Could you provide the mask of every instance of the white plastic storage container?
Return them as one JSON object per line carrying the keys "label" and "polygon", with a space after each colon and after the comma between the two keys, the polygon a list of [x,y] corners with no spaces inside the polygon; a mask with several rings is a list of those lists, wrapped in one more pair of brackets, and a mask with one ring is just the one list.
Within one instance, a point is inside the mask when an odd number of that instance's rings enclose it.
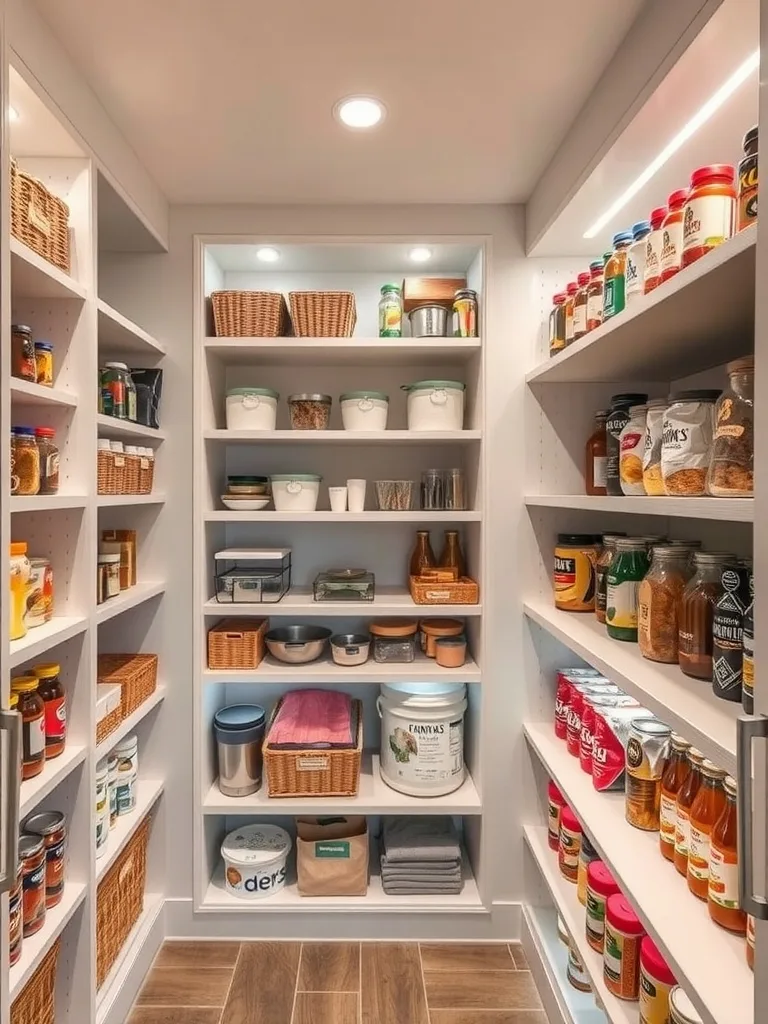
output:
{"label": "white plastic storage container", "polygon": [[224,862],[226,891],[235,896],[244,899],[260,899],[273,895],[284,887],[287,873],[286,863],[292,845],[290,835],[278,826],[266,823],[246,825],[229,833],[222,842],[221,853]]}
{"label": "white plastic storage container", "polygon": [[242,387],[228,390],[226,400],[226,425],[228,430],[275,430],[279,393],[269,388],[251,387]]}
{"label": "white plastic storage container", "polygon": [[271,476],[272,495],[276,511],[283,512],[312,512],[316,510],[322,477],[311,474],[280,474]]}
{"label": "white plastic storage container", "polygon": [[116,778],[116,790],[117,812],[118,816],[131,813],[135,810],[137,798],[138,774],[138,738],[134,733],[122,739],[113,749],[113,753],[118,759]]}
{"label": "white plastic storage container", "polygon": [[344,393],[340,396],[342,422],[345,430],[354,431],[386,431],[389,403],[389,396],[385,393],[374,391],[355,391]]}
{"label": "white plastic storage container", "polygon": [[464,417],[464,394],[466,385],[460,381],[440,380],[424,380],[401,386],[408,393],[407,402],[407,417],[408,431],[459,431],[463,429]]}
{"label": "white plastic storage container", "polygon": [[407,795],[429,797],[449,794],[461,786],[465,778],[463,751],[464,734],[463,727],[464,714],[467,708],[466,683],[419,683],[403,682],[382,685],[377,707],[381,720],[380,774],[384,782],[392,788]]}

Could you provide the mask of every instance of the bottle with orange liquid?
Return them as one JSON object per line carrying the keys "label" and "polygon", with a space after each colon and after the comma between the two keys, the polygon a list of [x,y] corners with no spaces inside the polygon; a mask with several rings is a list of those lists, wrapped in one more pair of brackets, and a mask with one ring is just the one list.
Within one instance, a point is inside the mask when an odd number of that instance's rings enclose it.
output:
{"label": "bottle with orange liquid", "polygon": [[660,810],[660,830],[659,837],[661,854],[669,861],[674,861],[676,827],[677,823],[677,797],[691,770],[688,755],[692,745],[674,732],[671,737],[671,745],[670,756],[662,776]]}
{"label": "bottle with orange liquid", "polygon": [[738,879],[737,816],[737,784],[733,778],[726,776],[723,783],[726,799],[725,807],[711,833],[708,890],[708,906],[710,917],[722,927],[741,935],[745,935],[747,926],[746,913],[740,909]]}
{"label": "bottle with orange liquid", "polygon": [[726,797],[723,785],[726,773],[709,760],[705,760],[700,768],[701,784],[690,810],[690,833],[687,876],[689,890],[700,899],[707,900],[708,896],[711,837],[714,828],[721,816],[726,804]]}
{"label": "bottle with orange liquid", "polygon": [[695,748],[691,748],[687,755],[690,768],[689,774],[678,793],[676,804],[676,825],[674,863],[676,869],[683,876],[687,875],[690,833],[690,814],[691,808],[701,783],[701,775],[700,770],[705,758],[703,754]]}

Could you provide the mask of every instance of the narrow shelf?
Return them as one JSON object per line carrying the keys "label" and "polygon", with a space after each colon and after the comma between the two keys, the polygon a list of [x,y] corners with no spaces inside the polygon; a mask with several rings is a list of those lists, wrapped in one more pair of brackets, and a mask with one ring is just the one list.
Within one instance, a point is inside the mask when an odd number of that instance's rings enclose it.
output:
{"label": "narrow shelf", "polygon": [[[96,1024],[103,1024],[112,1006],[119,997],[120,990],[142,950],[161,918],[165,900],[162,894],[145,892],[143,900],[143,910],[121,949],[115,962],[96,995]],[[164,936],[160,933],[157,937],[155,948],[159,947]],[[151,962],[146,965],[147,971]]]}
{"label": "narrow shelf", "polygon": [[166,500],[166,496],[161,493],[153,493],[149,494],[117,495],[97,495],[97,507],[127,507],[143,505],[153,505],[164,504]]}
{"label": "narrow shelf", "polygon": [[755,295],[755,260],[757,228],[753,226],[737,234],[648,295],[638,299],[624,311],[527,374],[527,383],[618,382],[624,380],[654,380],[667,382],[726,362],[752,351]]}
{"label": "narrow shelf", "polygon": [[10,242],[11,266],[11,295],[14,300],[20,298],[46,299],[51,298],[77,299],[84,300],[87,294],[87,289],[73,278],[39,256],[16,238],[11,235]]}
{"label": "narrow shelf", "polygon": [[165,685],[159,684],[151,695],[147,698],[126,718],[122,720],[118,727],[109,734],[95,749],[95,758],[97,762],[106,757],[118,742],[133,731],[140,722],[156,707],[164,700],[166,693]]}
{"label": "narrow shelf", "polygon": [[40,512],[65,509],[81,509],[86,507],[88,503],[88,497],[84,495],[76,495],[57,494],[53,495],[11,496],[10,501],[10,513],[21,513]]}
{"label": "narrow shelf", "polygon": [[147,332],[117,311],[102,299],[98,298],[97,302],[98,318],[98,342],[100,354],[129,354],[163,356],[167,349]]}
{"label": "narrow shelf", "polygon": [[54,616],[50,621],[32,629],[23,638],[10,642],[9,668],[13,669],[26,662],[41,655],[53,647],[85,631],[88,626],[88,618],[84,616]]}
{"label": "narrow shelf", "polygon": [[642,658],[637,645],[614,640],[607,635],[605,628],[593,615],[563,612],[556,609],[545,599],[524,601],[524,611],[529,618],[614,682],[697,747],[708,757],[732,775],[736,774],[736,720],[742,710],[740,705],[721,700],[715,696],[710,683],[693,679],[683,674],[677,665],[664,665]]}
{"label": "narrow shelf", "polygon": [[594,789],[591,778],[580,769],[564,744],[555,737],[552,724],[525,724],[524,729],[529,744],[582,823],[597,849],[630,900],[647,930],[664,954],[679,982],[686,990],[707,1024],[727,1024],[731,1021],[747,1024],[754,1022],[753,993],[753,976],[746,962],[745,940],[718,927],[709,917],[707,905],[689,892],[685,881],[661,855],[658,846],[658,833],[636,830],[626,822],[624,793],[600,793]]}
{"label": "narrow shelf", "polygon": [[10,380],[11,399],[13,403],[22,406],[45,406],[76,407],[78,403],[77,395],[65,389],[40,385],[12,376]]}
{"label": "narrow shelf", "polygon": [[46,762],[42,772],[34,778],[22,781],[20,791],[20,821],[32,812],[38,804],[42,801],[72,772],[84,762],[87,752],[87,747],[68,742],[64,750],[59,757]]}
{"label": "narrow shelf", "polygon": [[657,496],[621,497],[577,495],[527,495],[524,500],[528,507],[546,507],[590,511],[663,516],[751,523],[754,519],[754,498],[676,497]]}
{"label": "narrow shelf", "polygon": [[414,682],[426,682],[449,681],[477,683],[481,681],[481,672],[474,660],[468,656],[464,666],[458,669],[442,668],[432,659],[419,652],[415,661],[407,666],[377,663],[371,658],[361,666],[341,666],[334,663],[330,655],[305,665],[292,665],[280,662],[268,654],[255,670],[218,671],[203,669],[203,683],[237,683],[307,685],[355,683],[359,684],[368,683],[378,685],[389,682],[399,682],[403,680],[405,667],[408,680]]}
{"label": "narrow shelf", "polygon": [[163,792],[164,782],[155,780],[149,780],[139,777],[137,785],[137,802],[134,811],[129,814],[118,816],[116,826],[110,830],[104,853],[96,860],[96,879],[98,883],[106,873],[153,807]]}
{"label": "narrow shelf", "polygon": [[270,798],[267,794],[266,777],[260,790],[247,797],[228,797],[220,793],[217,782],[213,783],[203,801],[203,813],[207,815],[322,815],[342,813],[385,815],[389,814],[440,815],[477,815],[482,813],[482,801],[469,774],[460,788],[445,796],[421,797],[408,796],[389,787],[379,776],[379,754],[364,754],[358,795],[351,797]]}
{"label": "narrow shelf", "polygon": [[151,582],[139,581],[137,584],[125,591],[121,592],[119,596],[109,599],[97,607],[96,614],[96,622],[100,624],[107,621],[160,595],[165,592],[165,582]]}
{"label": "narrow shelf", "polygon": [[480,338],[396,338],[229,338],[207,337],[203,342],[205,351],[229,363],[244,365],[287,366],[298,365],[348,366],[353,364],[406,366],[411,365],[424,365],[433,360],[438,361],[441,366],[445,363],[465,363],[480,352],[482,343]]}
{"label": "narrow shelf", "polygon": [[317,602],[313,600],[312,591],[308,588],[295,587],[277,603],[241,604],[220,604],[214,599],[204,602],[203,609],[204,615],[280,617],[294,617],[298,615],[311,615],[325,618],[340,617],[395,615],[409,615],[413,617],[443,616],[448,615],[454,617],[478,616],[482,614],[482,605],[419,605],[413,602],[409,592],[405,588],[387,587],[377,587],[375,599],[371,601],[343,602]]}
{"label": "narrow shelf", "polygon": [[419,431],[397,430],[372,431],[318,430],[289,430],[257,431],[215,429],[203,431],[203,439],[228,443],[295,444],[335,444],[340,443],[350,445],[406,444],[419,445],[475,443],[481,440],[483,433],[479,430],[439,431]]}
{"label": "narrow shelf", "polygon": [[324,511],[306,512],[278,512],[273,510],[263,511],[241,512],[226,510],[203,513],[203,520],[209,522],[291,522],[359,524],[374,523],[468,522],[482,521],[482,512],[473,510],[459,511],[442,510],[438,511],[426,510],[412,510],[400,512],[365,511],[361,513]]}
{"label": "narrow shelf", "polygon": [[23,939],[20,961],[11,967],[9,972],[10,996],[11,1003],[31,978],[55,940],[62,932],[85,898],[87,886],[66,880],[61,901],[57,906],[47,910],[43,928],[35,934]]}
{"label": "narrow shelf", "polygon": [[102,414],[97,414],[97,427],[99,436],[116,440],[127,439],[128,442],[141,440],[162,442],[166,436],[165,431],[144,426],[125,420]]}
{"label": "narrow shelf", "polygon": [[[539,869],[557,910],[563,920],[593,985],[594,994],[601,1000],[610,1024],[638,1024],[638,1004],[619,999],[611,993],[605,985],[603,971],[603,957],[589,946],[585,933],[586,911],[577,898],[576,885],[566,880],[561,874],[558,867],[557,853],[549,848],[546,827],[524,826],[524,839]],[[560,942],[560,946],[567,961],[566,947]],[[577,992],[568,984],[567,978],[562,978],[570,991]],[[590,997],[591,1009],[595,1009],[594,1000]]]}

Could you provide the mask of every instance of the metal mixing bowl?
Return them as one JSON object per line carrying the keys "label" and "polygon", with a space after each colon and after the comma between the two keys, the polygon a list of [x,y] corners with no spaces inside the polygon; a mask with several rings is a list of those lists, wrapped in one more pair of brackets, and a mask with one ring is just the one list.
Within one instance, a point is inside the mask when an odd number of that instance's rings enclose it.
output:
{"label": "metal mixing bowl", "polygon": [[304,664],[315,660],[321,656],[333,631],[323,627],[308,625],[290,625],[269,630],[264,637],[268,650],[277,659],[288,664]]}

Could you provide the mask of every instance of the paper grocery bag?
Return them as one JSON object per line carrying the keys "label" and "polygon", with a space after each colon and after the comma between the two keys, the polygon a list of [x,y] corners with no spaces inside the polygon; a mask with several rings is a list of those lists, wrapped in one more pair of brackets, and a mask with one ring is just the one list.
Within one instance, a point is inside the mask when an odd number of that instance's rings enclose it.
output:
{"label": "paper grocery bag", "polygon": [[369,848],[366,817],[362,816],[335,816],[318,818],[297,818],[297,858],[298,890],[301,896],[353,896],[366,894],[368,885]]}

